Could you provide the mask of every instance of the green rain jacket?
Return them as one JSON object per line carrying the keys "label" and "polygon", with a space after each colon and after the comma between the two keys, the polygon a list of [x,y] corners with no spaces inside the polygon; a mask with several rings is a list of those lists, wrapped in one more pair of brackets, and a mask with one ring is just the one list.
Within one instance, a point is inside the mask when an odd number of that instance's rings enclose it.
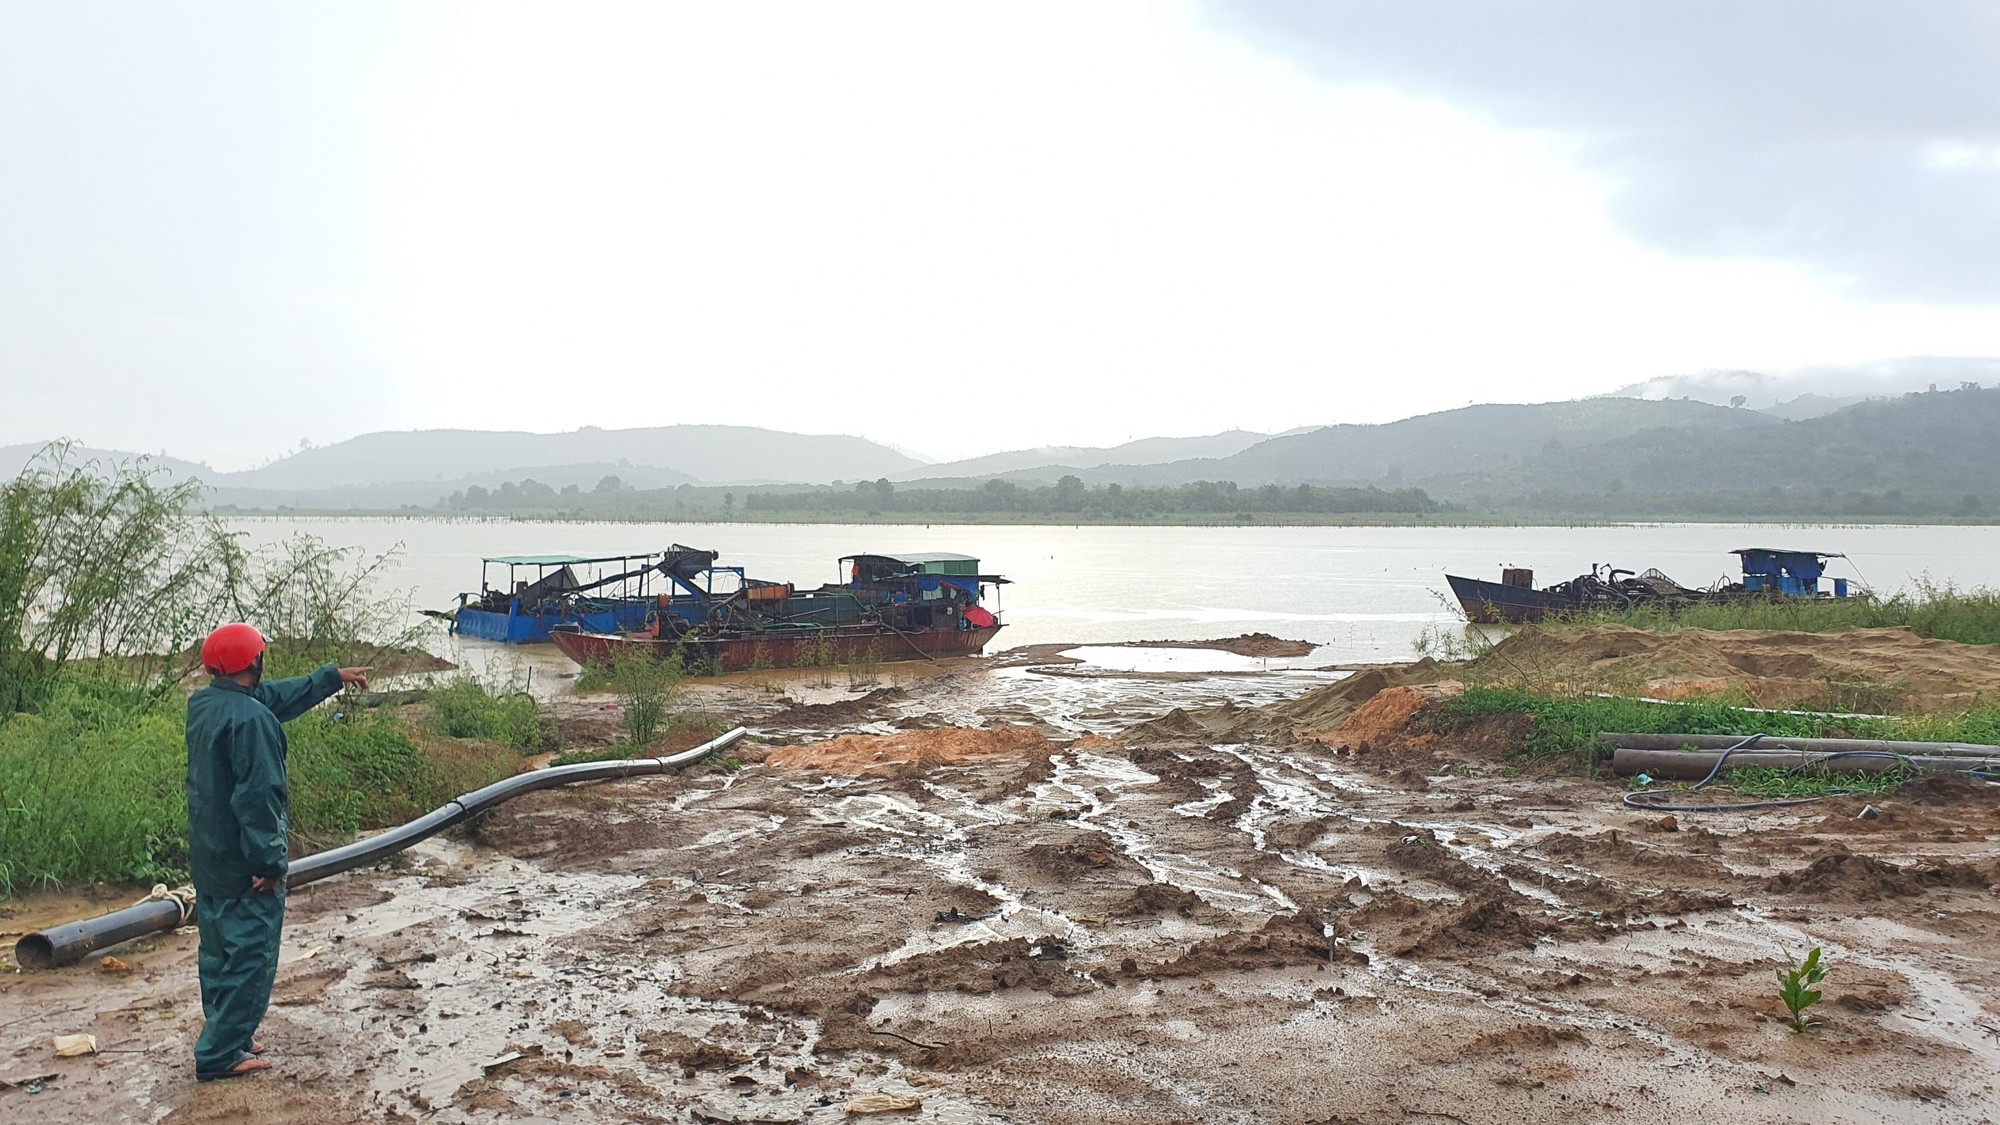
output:
{"label": "green rain jacket", "polygon": [[304,677],[266,682],[253,689],[219,678],[189,698],[186,731],[188,762],[186,789],[194,885],[199,898],[241,898],[252,894],[251,876],[282,878],[288,870],[287,840],[289,811],[286,772],[287,742],[281,724],[299,716],[342,689],[337,667],[329,664]]}

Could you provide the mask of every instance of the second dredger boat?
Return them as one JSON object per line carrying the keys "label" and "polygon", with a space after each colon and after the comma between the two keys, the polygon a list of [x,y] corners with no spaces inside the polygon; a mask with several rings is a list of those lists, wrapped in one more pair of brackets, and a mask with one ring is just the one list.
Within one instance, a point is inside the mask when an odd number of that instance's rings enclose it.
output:
{"label": "second dredger boat", "polygon": [[662,658],[678,655],[689,667],[722,672],[882,661],[916,660],[977,654],[1004,627],[996,612],[983,605],[986,588],[1006,584],[1006,578],[981,572],[978,558],[951,553],[855,554],[838,560],[846,580],[803,591],[787,583],[749,579],[740,567],[716,567],[717,553],[675,545],[659,570],[676,592],[655,597],[640,627],[610,633],[558,626],[549,639],[578,664],[603,664],[629,651]]}

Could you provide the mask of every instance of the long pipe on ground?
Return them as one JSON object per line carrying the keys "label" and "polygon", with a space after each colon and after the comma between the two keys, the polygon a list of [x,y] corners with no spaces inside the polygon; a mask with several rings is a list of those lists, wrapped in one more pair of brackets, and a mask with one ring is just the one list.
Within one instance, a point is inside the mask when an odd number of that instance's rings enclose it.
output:
{"label": "long pipe on ground", "polygon": [[[699,759],[733,744],[747,733],[740,726],[700,746],[669,756],[576,764],[524,772],[462,796],[405,825],[290,863],[286,880],[288,889],[377,862],[521,794],[577,783],[658,774]],[[76,963],[94,951],[147,935],[174,929],[192,920],[193,914],[172,898],[157,898],[111,913],[28,934],[16,942],[14,957],[22,969],[48,969]]]}
{"label": "long pipe on ground", "polygon": [[[1757,751],[1788,750],[1828,753],[1863,751],[1878,751],[1911,757],[1943,755],[1958,757],[2000,757],[2000,746],[1960,743],[1793,737],[1768,735],[1759,738],[1751,747]],[[1603,732],[1596,739],[1606,752],[1614,748],[1642,750],[1678,751],[1688,748],[1696,750],[1724,750],[1740,745],[1745,740],[1743,735],[1651,734]]]}
{"label": "long pipe on ground", "polygon": [[[2000,771],[2000,751],[1992,756],[1909,755],[1872,748],[1827,752],[1771,749],[1741,749],[1727,755],[1729,767],[1772,768],[1792,768],[1825,765],[1840,772],[1890,772],[1904,767],[1923,772],[1968,772],[1976,770]],[[1710,776],[1725,750],[1690,750],[1617,747],[1612,754],[1613,772],[1620,777],[1644,774],[1664,780],[1699,780]]]}

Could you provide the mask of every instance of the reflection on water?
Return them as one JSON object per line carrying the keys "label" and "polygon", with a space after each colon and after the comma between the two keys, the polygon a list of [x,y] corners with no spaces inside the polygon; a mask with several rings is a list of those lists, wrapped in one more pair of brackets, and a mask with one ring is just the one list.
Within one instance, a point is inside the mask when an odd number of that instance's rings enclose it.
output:
{"label": "reflection on water", "polygon": [[[1704,585],[1736,568],[1731,548],[1768,544],[1845,552],[1830,572],[1891,591],[1924,574],[1963,586],[2000,585],[2000,527],[1819,527],[1752,525],[1673,525],[1475,528],[910,526],[562,523],[424,519],[291,519],[232,520],[253,544],[304,531],[373,552],[403,546],[392,581],[414,591],[418,606],[442,608],[479,584],[480,556],[562,552],[592,555],[657,550],[678,542],[720,550],[725,564],[745,566],[752,575],[810,585],[837,580],[836,558],[860,551],[951,550],[979,556],[987,569],[1015,580],[999,594],[1007,626],[998,647],[1046,643],[1106,644],[1139,640],[1192,640],[1260,631],[1320,643],[1315,662],[1375,662],[1411,659],[1413,641],[1426,626],[1455,626],[1458,611],[1445,597],[1444,572],[1496,578],[1501,565],[1533,567],[1539,584],[1555,583],[1605,561],[1638,571],[1655,566],[1687,585]],[[508,659],[527,667],[561,669],[568,663],[552,653]],[[489,662],[468,645],[466,651],[476,665]]]}

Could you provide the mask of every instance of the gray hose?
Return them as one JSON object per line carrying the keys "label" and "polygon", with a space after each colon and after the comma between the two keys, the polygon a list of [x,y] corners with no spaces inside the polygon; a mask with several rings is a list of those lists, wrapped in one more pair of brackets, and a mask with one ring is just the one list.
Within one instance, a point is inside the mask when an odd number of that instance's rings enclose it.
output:
{"label": "gray hose", "polygon": [[[529,771],[461,796],[405,825],[290,863],[286,880],[287,889],[375,863],[516,796],[575,783],[658,774],[705,757],[740,740],[747,731],[740,726],[703,745],[670,756],[587,763]],[[149,934],[171,930],[190,921],[193,915],[172,899],[150,899],[131,907],[23,936],[15,945],[15,960],[22,969],[48,969],[76,963],[94,951]]]}

